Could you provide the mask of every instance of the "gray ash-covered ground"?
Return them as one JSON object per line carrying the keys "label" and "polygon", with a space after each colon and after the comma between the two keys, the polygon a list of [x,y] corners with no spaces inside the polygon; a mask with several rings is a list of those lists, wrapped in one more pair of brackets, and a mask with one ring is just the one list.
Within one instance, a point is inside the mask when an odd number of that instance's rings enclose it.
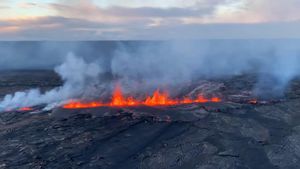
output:
{"label": "gray ash-covered ground", "polygon": [[[74,168],[116,169],[120,168],[137,169],[258,169],[299,169],[300,162],[300,81],[295,80],[287,91],[285,99],[262,101],[252,105],[246,101],[250,99],[255,77],[246,75],[224,80],[208,82],[204,85],[188,86],[189,94],[203,90],[222,94],[224,99],[221,103],[215,103],[197,104],[163,107],[100,108],[75,110],[66,110],[59,108],[52,111],[40,112],[23,112],[17,111],[0,113],[0,168],[22,168],[26,169],[43,168],[59,168],[63,169]],[[59,78],[51,72],[45,71],[37,72],[2,72],[0,76],[0,96],[16,91],[36,87],[40,87],[45,90],[62,84]]]}

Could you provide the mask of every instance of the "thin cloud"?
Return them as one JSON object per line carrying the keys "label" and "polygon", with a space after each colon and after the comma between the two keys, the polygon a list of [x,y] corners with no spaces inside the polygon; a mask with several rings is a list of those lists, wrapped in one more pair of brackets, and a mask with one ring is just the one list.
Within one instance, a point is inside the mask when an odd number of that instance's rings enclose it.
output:
{"label": "thin cloud", "polygon": [[46,39],[51,40],[131,40],[158,40],[162,39],[166,40],[171,39],[199,39],[240,38],[300,38],[299,28],[300,30],[300,22],[286,22],[247,24],[182,24],[180,20],[173,19],[172,21],[168,20],[162,23],[161,25],[149,27],[151,20],[141,20],[129,23],[109,23],[72,18],[58,17],[41,17],[30,20],[17,20],[13,22],[0,22],[1,27],[0,32],[2,40],[14,40],[18,39],[25,40],[42,40]]}
{"label": "thin cloud", "polygon": [[178,5],[169,6],[159,6],[157,1],[156,5],[143,6],[139,5],[133,7],[120,4],[116,5],[118,0],[108,6],[104,7],[97,4],[90,0],[77,0],[75,1],[65,0],[58,3],[49,3],[25,4],[28,9],[42,6],[52,11],[51,16],[37,17],[39,16],[17,18],[13,19],[4,19],[0,20],[0,34],[1,39],[39,39],[43,40],[47,39],[66,40],[78,39],[83,40],[122,39],[192,39],[215,38],[300,38],[299,31],[300,15],[298,11],[300,4],[299,0],[274,1],[268,0],[194,0],[194,3],[190,0],[187,6],[180,7],[178,4],[185,2],[181,0],[175,0]]}
{"label": "thin cloud", "polygon": [[117,5],[113,5],[108,7],[101,7],[89,0],[84,1],[75,1],[75,3],[51,3],[50,5],[58,14],[63,16],[84,18],[97,19],[103,19],[103,17],[120,18],[124,19],[137,18],[172,18],[195,17],[201,17],[213,14],[218,5],[224,5],[228,2],[225,0],[209,0],[211,1],[205,0],[201,1],[201,3],[196,1],[193,6],[185,7],[170,7],[166,8],[158,7],[145,6],[137,7],[129,7]]}
{"label": "thin cloud", "polygon": [[9,9],[11,7],[8,6],[0,5],[0,10],[3,9]]}

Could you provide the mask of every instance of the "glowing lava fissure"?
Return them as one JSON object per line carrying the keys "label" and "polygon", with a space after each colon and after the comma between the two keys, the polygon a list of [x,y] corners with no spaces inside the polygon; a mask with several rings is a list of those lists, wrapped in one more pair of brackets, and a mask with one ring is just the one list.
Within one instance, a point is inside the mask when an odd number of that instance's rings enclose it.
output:
{"label": "glowing lava fissure", "polygon": [[19,108],[18,111],[32,111],[34,109],[30,107],[21,107],[23,108]]}
{"label": "glowing lava fissure", "polygon": [[206,98],[202,95],[198,95],[197,99],[193,99],[189,97],[185,97],[182,99],[174,99],[170,98],[168,92],[162,92],[158,89],[151,95],[153,96],[149,96],[142,100],[135,99],[133,96],[125,97],[124,98],[120,85],[116,85],[113,94],[111,101],[111,102],[106,103],[99,101],[86,102],[78,101],[71,101],[64,105],[63,104],[63,108],[68,109],[82,109],[86,108],[107,107],[119,107],[140,106],[167,106],[185,104],[199,103],[216,102],[221,102],[221,99],[218,97]]}

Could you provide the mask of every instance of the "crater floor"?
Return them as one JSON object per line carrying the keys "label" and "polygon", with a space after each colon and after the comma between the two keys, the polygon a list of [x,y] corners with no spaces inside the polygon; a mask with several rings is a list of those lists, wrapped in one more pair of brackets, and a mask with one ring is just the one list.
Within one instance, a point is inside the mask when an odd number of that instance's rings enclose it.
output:
{"label": "crater floor", "polygon": [[[299,169],[300,163],[300,82],[294,80],[286,94],[286,98],[280,101],[254,104],[244,101],[247,94],[241,95],[251,89],[252,76],[240,76],[235,78],[210,82],[210,86],[225,97],[224,101],[220,103],[195,104],[164,107],[97,108],[91,109],[69,110],[58,108],[51,111],[46,111],[38,113],[17,111],[0,113],[0,168],[31,168],[57,168],[66,169],[71,168],[120,169],[126,168],[135,169],[235,169]],[[60,80],[50,72],[33,72],[21,73],[15,72],[10,74],[0,75],[1,84],[0,91],[1,96],[14,91],[36,87],[40,87],[44,90],[60,85]],[[189,86],[189,93],[203,88],[198,86]]]}

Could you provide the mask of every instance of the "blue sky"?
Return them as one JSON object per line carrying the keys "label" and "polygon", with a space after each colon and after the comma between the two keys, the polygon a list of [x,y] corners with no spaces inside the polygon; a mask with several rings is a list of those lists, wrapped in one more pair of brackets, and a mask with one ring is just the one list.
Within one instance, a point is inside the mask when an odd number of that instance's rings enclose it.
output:
{"label": "blue sky", "polygon": [[0,0],[0,40],[116,40],[120,39],[124,40],[168,39],[195,39],[228,38],[300,38],[300,14],[298,11],[300,7],[300,0]]}

